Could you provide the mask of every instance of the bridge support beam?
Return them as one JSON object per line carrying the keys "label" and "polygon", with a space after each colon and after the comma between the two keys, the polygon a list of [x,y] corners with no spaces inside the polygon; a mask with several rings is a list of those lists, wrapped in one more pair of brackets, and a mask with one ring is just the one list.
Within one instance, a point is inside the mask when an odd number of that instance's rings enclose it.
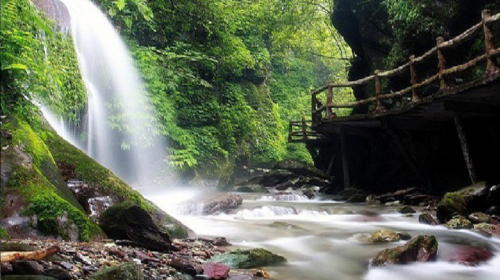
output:
{"label": "bridge support beam", "polygon": [[341,153],[342,163],[344,182],[344,189],[350,187],[350,183],[349,170],[348,163],[347,144],[345,134],[345,130],[343,126],[341,126],[340,129],[340,139]]}
{"label": "bridge support beam", "polygon": [[454,120],[458,136],[466,165],[469,175],[470,179],[472,183],[473,184],[477,182],[477,179],[473,162],[471,157],[465,131],[463,125],[461,116],[457,114],[454,114]]}

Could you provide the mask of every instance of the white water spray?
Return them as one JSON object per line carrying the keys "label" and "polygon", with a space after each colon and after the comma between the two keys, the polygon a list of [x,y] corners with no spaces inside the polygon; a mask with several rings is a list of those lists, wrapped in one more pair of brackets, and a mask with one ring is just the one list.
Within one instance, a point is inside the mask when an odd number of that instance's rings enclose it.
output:
{"label": "white water spray", "polygon": [[[111,23],[101,11],[90,0],[60,0],[67,6],[71,19],[71,32],[74,42],[80,69],[87,90],[88,102],[87,113],[82,120],[86,134],[86,142],[78,144],[86,153],[130,184],[139,185],[150,184],[154,177],[159,178],[159,170],[164,169],[162,162],[166,155],[166,146],[159,136],[155,135],[154,110],[149,101],[143,86],[142,81],[125,45]],[[61,136],[69,140],[78,137],[66,138],[70,132],[48,120]]]}

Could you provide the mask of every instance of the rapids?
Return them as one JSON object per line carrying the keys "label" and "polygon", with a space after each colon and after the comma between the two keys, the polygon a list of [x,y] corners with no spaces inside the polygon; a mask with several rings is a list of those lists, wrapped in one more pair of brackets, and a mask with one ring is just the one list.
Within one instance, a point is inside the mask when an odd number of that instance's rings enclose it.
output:
{"label": "rapids", "polygon": [[[341,203],[327,199],[323,200],[279,200],[269,199],[268,194],[249,194],[239,193],[244,199],[242,206],[232,214],[222,214],[211,216],[201,216],[198,212],[175,206],[196,196],[194,190],[186,190],[147,197],[181,221],[200,235],[215,236],[224,236],[236,247],[262,247],[284,256],[289,260],[286,265],[266,268],[274,279],[287,280],[301,280],[305,279],[320,280],[324,279],[353,280],[443,280],[447,279],[462,280],[500,280],[500,239],[492,237],[488,238],[468,230],[449,230],[442,226],[431,226],[418,223],[418,212],[412,218],[398,213],[396,207]],[[363,241],[362,236],[383,228],[406,232],[414,237],[420,234],[436,235],[439,243],[437,262],[411,264],[369,269],[369,260],[385,248],[403,245],[405,241],[381,244],[372,244]],[[480,245],[491,249],[495,255],[491,260],[476,267],[469,267],[451,263],[445,260],[464,244]]]}

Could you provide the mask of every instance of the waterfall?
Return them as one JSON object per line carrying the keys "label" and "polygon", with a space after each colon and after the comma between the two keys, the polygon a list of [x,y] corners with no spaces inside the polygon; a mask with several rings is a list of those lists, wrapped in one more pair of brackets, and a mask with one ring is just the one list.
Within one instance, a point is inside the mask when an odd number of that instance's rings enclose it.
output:
{"label": "waterfall", "polygon": [[[154,177],[158,178],[162,175],[159,170],[164,168],[162,163],[166,155],[166,145],[160,136],[156,135],[155,131],[154,110],[149,100],[140,77],[127,48],[112,24],[102,12],[90,0],[60,0],[68,9],[71,20],[71,33],[74,42],[81,74],[86,87],[88,104],[87,112],[81,119],[86,135],[84,142],[76,145],[101,164],[112,171],[128,183],[140,187],[146,183],[150,184]],[[48,119],[51,124],[61,136],[72,142],[80,137],[70,136],[72,131],[64,131],[64,126],[53,123]]]}

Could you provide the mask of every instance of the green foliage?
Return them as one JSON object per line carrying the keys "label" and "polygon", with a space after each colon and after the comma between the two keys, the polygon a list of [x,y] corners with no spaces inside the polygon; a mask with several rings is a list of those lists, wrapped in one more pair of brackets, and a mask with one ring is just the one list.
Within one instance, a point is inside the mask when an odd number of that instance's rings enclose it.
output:
{"label": "green foliage", "polygon": [[71,38],[58,32],[54,32],[54,24],[41,15],[29,0],[2,0],[0,39],[2,43],[0,49],[0,58],[2,62],[1,101],[1,109],[4,114],[15,112],[27,116],[32,112],[28,100],[34,99],[40,102],[51,102],[60,114],[75,122],[77,121],[77,114],[86,106],[85,90],[81,78],[73,45]]}
{"label": "green foliage", "polygon": [[0,239],[3,240],[10,240],[10,236],[8,232],[2,227],[0,227]]}
{"label": "green foliage", "polygon": [[66,239],[69,239],[68,232],[70,228],[63,228],[59,225],[58,220],[65,217],[76,225],[78,229],[78,239],[81,241],[89,241],[94,234],[100,233],[100,230],[97,225],[91,222],[85,213],[76,209],[69,203],[67,201],[56,195],[48,193],[36,195],[31,201],[31,205],[27,208],[27,212],[37,216],[37,229],[44,234],[56,236],[61,236]]}

